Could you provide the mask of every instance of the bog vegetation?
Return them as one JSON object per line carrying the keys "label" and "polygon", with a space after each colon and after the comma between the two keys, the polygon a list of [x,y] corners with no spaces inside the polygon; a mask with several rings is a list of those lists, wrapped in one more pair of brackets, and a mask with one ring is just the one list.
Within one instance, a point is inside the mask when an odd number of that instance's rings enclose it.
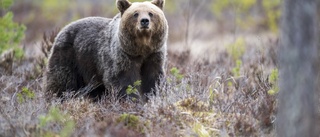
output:
{"label": "bog vegetation", "polygon": [[[46,99],[47,95],[43,91],[43,74],[52,43],[59,29],[71,21],[88,16],[99,16],[112,17],[117,13],[114,0],[99,0],[93,1],[79,0],[67,1],[45,0],[28,0],[22,1],[0,0],[0,87],[1,91],[0,102],[0,136],[45,136],[49,137],[58,136],[64,137],[73,136],[198,136],[202,137],[217,136],[275,136],[274,123],[277,104],[278,84],[277,54],[276,50],[278,43],[277,38],[278,22],[280,15],[280,0],[182,0],[166,0],[165,13],[169,22],[170,29],[168,49],[168,59],[166,67],[166,75],[156,89],[157,96],[152,96],[147,103],[131,100],[124,102],[116,100],[116,90],[98,102],[94,102],[85,97],[75,97],[71,94],[66,96],[66,101],[56,98]],[[128,94],[136,92],[142,81],[138,81],[126,88]]]}

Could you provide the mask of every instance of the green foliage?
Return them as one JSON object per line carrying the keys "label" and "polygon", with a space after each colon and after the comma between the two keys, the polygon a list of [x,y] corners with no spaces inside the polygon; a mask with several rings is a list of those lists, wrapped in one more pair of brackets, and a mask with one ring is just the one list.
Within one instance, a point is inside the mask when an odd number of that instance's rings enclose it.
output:
{"label": "green foliage", "polygon": [[[13,49],[15,53],[15,57],[19,59],[23,57],[23,51],[21,47],[19,47],[19,45],[21,41],[24,37],[24,32],[26,29],[26,27],[13,21],[13,13],[9,11],[10,12],[5,13],[5,15],[1,17],[0,18],[0,54],[9,49]],[[9,7],[10,7],[13,2],[12,0],[1,0],[1,4],[0,8],[5,9]]]}
{"label": "green foliage", "polygon": [[242,57],[245,52],[246,48],[246,43],[244,39],[245,38],[239,37],[241,38],[238,38],[235,42],[228,45],[227,46],[227,51],[230,56],[231,54],[231,58],[232,57],[234,61],[236,61]]}
{"label": "green foliage", "polygon": [[120,116],[120,117],[116,119],[117,124],[118,123],[122,123],[127,127],[130,129],[132,129],[140,133],[144,133],[145,131],[143,127],[148,125],[149,124],[145,122],[141,122],[138,116],[137,116],[130,114],[125,113],[121,115]]}
{"label": "green foliage", "polygon": [[27,100],[30,99],[34,99],[35,97],[35,93],[27,88],[28,87],[23,87],[21,92],[19,93],[17,93],[17,99],[19,103],[23,103]]}
{"label": "green foliage", "polygon": [[44,134],[40,136],[51,137],[57,136],[64,137],[69,137],[73,131],[75,126],[75,123],[73,119],[67,114],[62,113],[59,109],[55,107],[51,107],[48,114],[44,116],[40,116],[39,118],[40,124],[39,122],[39,127],[40,129],[44,129],[48,124],[58,124],[62,126],[62,128],[60,132],[59,133],[45,132],[41,134]]}
{"label": "green foliage", "polygon": [[[192,98],[186,98],[174,103],[175,109],[176,111],[177,109],[179,113],[180,111],[180,116],[178,112],[175,119],[180,120],[183,124],[183,126],[190,126],[192,130],[195,134],[194,136],[202,137],[206,137],[217,136],[216,131],[212,130],[212,123],[216,121],[215,117],[217,116],[217,113],[215,113],[210,104],[210,102],[200,100],[194,97],[190,97]],[[216,93],[213,93],[213,90],[211,90],[214,95]]]}
{"label": "green foliage", "polygon": [[215,92],[214,94],[214,89],[210,87],[209,88],[209,96],[210,102],[213,102],[216,96]]}
{"label": "green foliage", "polygon": [[[263,22],[271,31],[276,32],[277,32],[278,28],[278,21],[280,17],[281,12],[280,7],[279,9],[282,0],[262,0],[262,3],[260,3],[256,0],[214,0],[212,4],[212,13],[220,19],[224,17],[221,16],[224,11],[233,11],[236,15],[236,24],[241,26],[242,27],[246,28],[247,27],[252,27],[252,24],[254,24],[254,20],[253,20],[251,15],[250,14],[250,10],[255,6],[262,7],[263,15],[265,19]],[[262,5],[258,6],[258,4]]]}
{"label": "green foliage", "polygon": [[245,28],[251,26],[251,22],[252,22],[251,16],[248,16],[249,10],[255,5],[256,1],[257,0],[215,0],[212,5],[212,8],[214,15],[221,19],[222,12],[227,10],[231,8],[236,15],[236,24],[241,26]]}
{"label": "green foliage", "polygon": [[5,9],[9,8],[13,3],[13,0],[0,0],[0,8]]}
{"label": "green foliage", "polygon": [[276,32],[278,31],[278,21],[281,15],[281,11],[279,7],[279,4],[280,6],[282,0],[263,0],[262,3],[264,9],[266,13],[265,13],[267,17],[267,22],[268,26],[271,31]]}
{"label": "green foliage", "polygon": [[141,84],[141,80],[138,80],[134,82],[133,86],[131,85],[128,86],[126,90],[126,93],[129,95],[134,93],[138,93],[138,91],[137,86],[138,88]]}
{"label": "green foliage", "polygon": [[119,124],[121,122],[125,123],[125,125],[132,128],[136,128],[139,123],[139,118],[137,116],[124,113],[125,114],[120,115],[120,117],[116,120]]}
{"label": "green foliage", "polygon": [[192,88],[190,84],[186,83],[182,83],[182,80],[184,77],[183,73],[182,75],[179,69],[175,67],[172,67],[170,70],[170,74],[174,77],[168,77],[167,80],[168,83],[176,83],[175,87],[178,89],[181,89],[182,87],[186,89],[186,91],[191,91]]}
{"label": "green foliage", "polygon": [[183,79],[184,76],[181,74],[179,69],[175,67],[174,67],[170,69],[170,73],[179,81]]}
{"label": "green foliage", "polygon": [[242,63],[242,61],[241,60],[237,60],[236,62],[236,66],[232,69],[233,76],[238,77],[240,76],[240,70]]}
{"label": "green foliage", "polygon": [[275,70],[274,68],[269,76],[269,82],[272,86],[270,90],[269,89],[268,94],[273,95],[277,93],[278,93],[279,89],[278,84],[278,70],[276,67]]}
{"label": "green foliage", "polygon": [[[244,54],[246,49],[246,44],[244,38],[240,37],[241,38],[238,38],[235,42],[230,44],[227,46],[227,50],[228,54],[232,57],[233,61],[237,62],[236,63],[236,65],[233,69],[232,67],[232,72],[233,76],[238,77],[240,76],[240,70],[242,63],[241,58]],[[232,86],[232,83],[231,84]]]}
{"label": "green foliage", "polygon": [[195,125],[194,123],[193,129],[196,134],[197,132],[198,137],[210,137],[210,134],[209,133],[204,127],[201,123],[196,123]]}
{"label": "green foliage", "polygon": [[231,6],[235,9],[237,13],[244,13],[248,12],[248,11],[256,2],[256,0],[215,0],[212,5],[213,12],[216,16],[220,17],[221,13],[225,10]]}
{"label": "green foliage", "polygon": [[278,80],[278,70],[276,67],[275,70],[274,68],[269,76],[269,82],[273,84],[276,84]]}

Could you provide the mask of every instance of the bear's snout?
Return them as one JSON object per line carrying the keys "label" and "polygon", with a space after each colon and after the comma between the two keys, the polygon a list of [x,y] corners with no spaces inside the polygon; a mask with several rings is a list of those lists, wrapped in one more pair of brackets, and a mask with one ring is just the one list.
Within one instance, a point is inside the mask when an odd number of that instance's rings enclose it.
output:
{"label": "bear's snout", "polygon": [[140,23],[143,29],[144,28],[148,28],[149,26],[149,19],[145,18],[142,18],[140,21]]}

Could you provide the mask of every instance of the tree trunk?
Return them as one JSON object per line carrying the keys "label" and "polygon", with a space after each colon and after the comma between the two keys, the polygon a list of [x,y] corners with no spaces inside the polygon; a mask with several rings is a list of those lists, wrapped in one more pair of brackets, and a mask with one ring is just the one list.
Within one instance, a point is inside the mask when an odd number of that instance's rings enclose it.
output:
{"label": "tree trunk", "polygon": [[283,7],[281,27],[281,43],[279,55],[280,63],[280,71],[279,84],[280,88],[279,97],[279,106],[276,121],[276,129],[278,137],[314,137],[319,136],[317,130],[318,126],[317,117],[317,106],[318,104],[316,100],[318,79],[318,50],[317,46],[318,42],[317,27],[317,5],[316,0],[284,0]]}

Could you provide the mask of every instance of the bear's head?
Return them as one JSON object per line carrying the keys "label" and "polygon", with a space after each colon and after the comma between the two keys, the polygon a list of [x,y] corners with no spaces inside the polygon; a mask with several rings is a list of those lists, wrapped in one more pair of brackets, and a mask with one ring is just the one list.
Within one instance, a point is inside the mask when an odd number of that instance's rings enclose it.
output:
{"label": "bear's head", "polygon": [[[121,19],[120,23],[119,28],[120,39],[125,41],[126,45],[132,45],[136,47],[122,47],[126,50],[130,50],[131,53],[136,55],[143,54],[142,52],[154,52],[154,50],[158,50],[165,42],[167,38],[168,28],[167,21],[164,14],[162,10],[165,2],[164,0],[156,0],[141,2],[134,2],[132,3],[127,0],[117,0],[117,7],[121,14]],[[131,50],[142,50],[141,53],[135,53]],[[135,51],[138,52],[140,51]]]}

